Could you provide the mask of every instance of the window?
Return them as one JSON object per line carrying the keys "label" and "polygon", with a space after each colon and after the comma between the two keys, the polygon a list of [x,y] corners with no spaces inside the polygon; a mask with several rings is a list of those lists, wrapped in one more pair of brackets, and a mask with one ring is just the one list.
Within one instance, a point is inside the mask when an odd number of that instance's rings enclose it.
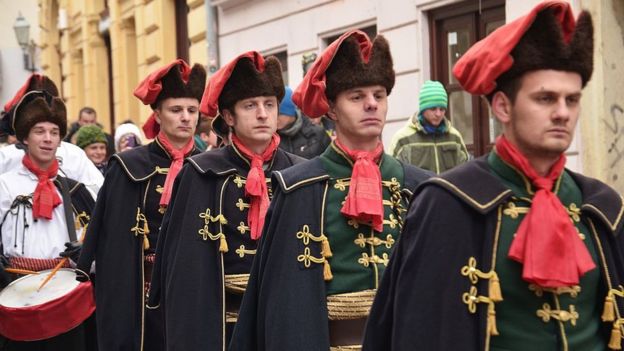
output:
{"label": "window", "polygon": [[473,1],[469,1],[444,7],[431,11],[430,16],[430,40],[432,44],[431,57],[431,71],[432,79],[440,81],[446,88],[449,95],[449,111],[447,115],[452,122],[462,135],[469,151],[475,156],[480,156],[491,150],[495,137],[501,132],[501,126],[491,113],[487,101],[478,96],[473,96],[463,90],[452,74],[452,68],[461,56],[475,43],[505,23],[505,15],[504,0],[481,0],[479,4]]}

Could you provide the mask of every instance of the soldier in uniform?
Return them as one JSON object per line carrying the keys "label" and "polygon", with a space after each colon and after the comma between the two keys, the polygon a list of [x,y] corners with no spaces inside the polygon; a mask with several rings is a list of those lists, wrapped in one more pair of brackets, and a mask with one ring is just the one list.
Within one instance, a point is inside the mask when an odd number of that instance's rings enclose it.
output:
{"label": "soldier in uniform", "polygon": [[[18,140],[26,148],[20,166],[0,175],[0,246],[1,250],[0,279],[4,284],[16,277],[6,273],[5,268],[40,271],[54,268],[61,263],[62,257],[71,258],[72,262],[77,261],[80,249],[79,238],[88,223],[95,200],[83,184],[57,174],[60,166],[55,154],[67,130],[66,109],[63,100],[44,91],[32,90],[20,97],[12,109],[10,125]],[[2,322],[3,328],[7,326],[25,338],[19,340],[37,340],[33,341],[16,341],[0,336],[0,350],[95,350],[95,334],[91,320],[54,337],[38,340],[40,336],[32,330],[47,329],[39,320],[26,321],[17,319]],[[90,306],[92,312],[95,307],[92,300],[79,302]],[[67,314],[72,315],[72,308],[67,306]],[[47,316],[42,318],[61,318],[65,316]],[[66,260],[65,268],[70,267],[70,262]]]}
{"label": "soldier in uniform", "polygon": [[401,163],[383,152],[381,137],[387,111],[387,97],[394,85],[395,77],[389,46],[384,37],[378,35],[373,43],[365,33],[356,30],[347,32],[334,42],[322,53],[295,92],[293,99],[305,115],[316,118],[326,114],[335,122],[337,137],[320,156],[282,171],[273,172],[274,196],[243,301],[239,318],[230,346],[231,350],[318,350],[359,349],[366,318],[378,285],[399,234],[412,189],[429,176],[425,171]]}
{"label": "soldier in uniform", "polygon": [[503,134],[497,138],[494,151],[423,184],[417,192],[407,217],[405,229],[395,250],[370,315],[363,350],[585,350],[621,350],[624,262],[622,241],[624,237],[623,199],[618,193],[600,181],[566,170],[564,153],[571,143],[579,113],[582,89],[591,77],[593,66],[593,27],[589,13],[582,11],[576,22],[569,4],[561,0],[539,3],[528,15],[501,27],[467,51],[456,64],[453,74],[469,93],[487,96],[494,114],[503,126]]}
{"label": "soldier in uniform", "polygon": [[210,79],[201,103],[201,113],[215,117],[231,129],[231,145],[189,158],[176,183],[175,196],[164,220],[157,254],[156,277],[150,295],[150,307],[164,309],[167,350],[225,350],[231,336],[263,226],[270,199],[270,172],[283,169],[305,160],[278,148],[280,137],[276,133],[279,102],[285,94],[279,60],[272,56],[265,59],[257,52],[251,51],[241,55],[215,73]]}
{"label": "soldier in uniform", "polygon": [[107,175],[96,205],[95,212],[78,265],[81,270],[88,271],[95,259],[97,283],[96,292],[98,337],[100,350],[160,350],[164,344],[161,317],[158,312],[144,309],[159,231],[163,216],[171,198],[174,179],[181,169],[184,158],[198,153],[194,146],[193,137],[199,116],[199,105],[206,81],[206,72],[202,65],[196,64],[192,68],[182,60],[178,60],[150,74],[133,93],[145,104],[149,104],[154,111],[143,127],[146,137],[156,139],[151,143],[116,154],[109,161]]}

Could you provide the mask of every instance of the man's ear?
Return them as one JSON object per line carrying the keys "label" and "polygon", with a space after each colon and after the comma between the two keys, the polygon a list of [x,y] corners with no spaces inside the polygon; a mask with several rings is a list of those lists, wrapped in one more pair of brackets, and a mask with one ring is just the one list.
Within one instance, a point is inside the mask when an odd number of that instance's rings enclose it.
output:
{"label": "man's ear", "polygon": [[161,124],[160,113],[160,108],[158,108],[154,110],[154,114],[156,122],[160,125]]}
{"label": "man's ear", "polygon": [[508,96],[502,91],[497,91],[492,98],[491,107],[492,111],[495,116],[502,124],[506,124],[511,121],[511,117],[512,103]]}
{"label": "man's ear", "polygon": [[221,115],[224,120],[229,127],[234,127],[235,123],[234,115],[232,114],[230,110],[226,109],[224,109],[221,111]]}
{"label": "man's ear", "polygon": [[331,101],[329,101],[329,109],[327,113],[326,114],[328,118],[334,121],[337,121],[337,115],[335,111],[335,104]]}

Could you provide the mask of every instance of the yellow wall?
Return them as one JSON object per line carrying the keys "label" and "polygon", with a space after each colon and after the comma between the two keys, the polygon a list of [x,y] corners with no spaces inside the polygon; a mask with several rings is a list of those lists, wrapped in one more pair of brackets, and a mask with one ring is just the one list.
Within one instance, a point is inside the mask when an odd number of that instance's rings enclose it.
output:
{"label": "yellow wall", "polygon": [[[110,132],[114,126],[110,125],[110,108],[112,100],[116,124],[130,118],[139,125],[150,115],[151,109],[133,96],[133,92],[140,81],[152,71],[176,59],[175,9],[173,0],[109,0],[110,40],[110,57],[112,64],[112,83],[109,79],[108,50],[98,28],[105,9],[105,0],[39,0],[41,24],[42,28],[41,41],[47,43],[42,49],[41,60],[43,71],[58,83],[68,106],[68,116],[71,121],[76,120],[79,109],[86,105],[95,108],[98,114],[98,121]],[[202,46],[202,30],[195,22],[192,34],[192,57],[200,55],[198,48]],[[203,11],[203,1],[187,1],[191,9],[189,16],[198,17]],[[59,30],[57,20],[61,8],[67,12],[67,28]],[[109,84],[113,86],[113,96],[110,96]]]}

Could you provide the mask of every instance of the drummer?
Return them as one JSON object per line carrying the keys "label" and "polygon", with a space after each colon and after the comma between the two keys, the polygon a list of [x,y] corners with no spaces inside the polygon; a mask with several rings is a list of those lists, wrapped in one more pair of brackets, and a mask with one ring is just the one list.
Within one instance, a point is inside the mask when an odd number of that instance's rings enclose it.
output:
{"label": "drummer", "polygon": [[[44,91],[30,91],[21,97],[16,106],[12,127],[15,131],[17,139],[26,146],[25,154],[19,167],[0,175],[0,222],[1,250],[0,281],[6,283],[18,276],[12,273],[20,270],[37,271],[51,269],[57,265],[63,257],[69,257],[68,266],[71,261],[76,261],[80,250],[79,238],[83,227],[87,224],[95,200],[83,184],[58,175],[58,162],[55,156],[56,151],[67,130],[66,108],[63,100]],[[0,350],[93,350],[94,340],[87,335],[92,335],[84,323],[79,326],[55,337],[43,340],[29,342],[11,340],[5,336],[0,336]],[[31,339],[38,339],[35,334]]]}

